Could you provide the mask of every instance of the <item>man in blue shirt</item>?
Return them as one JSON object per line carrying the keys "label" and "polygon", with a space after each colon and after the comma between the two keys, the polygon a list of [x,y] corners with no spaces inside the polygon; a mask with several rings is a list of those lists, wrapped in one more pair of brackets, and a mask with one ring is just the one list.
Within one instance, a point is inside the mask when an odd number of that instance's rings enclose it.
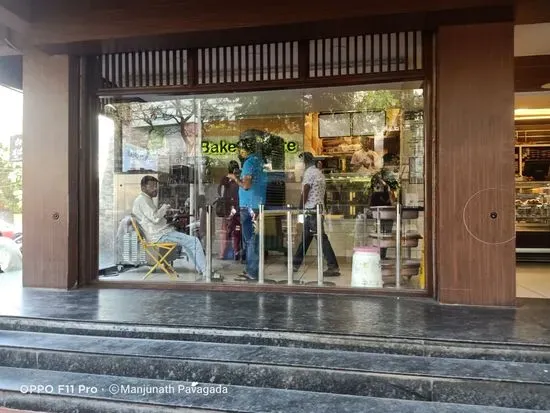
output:
{"label": "man in blue shirt", "polygon": [[259,254],[264,252],[259,252],[259,240],[258,235],[254,230],[254,223],[259,211],[259,205],[265,205],[267,185],[267,175],[264,170],[264,164],[263,157],[257,151],[257,141],[256,136],[250,136],[246,132],[241,135],[241,139],[238,144],[240,157],[244,159],[242,170],[239,179],[233,173],[227,176],[239,185],[239,201],[242,233],[243,241],[246,251],[246,269],[244,277],[255,282],[258,278],[259,268]]}

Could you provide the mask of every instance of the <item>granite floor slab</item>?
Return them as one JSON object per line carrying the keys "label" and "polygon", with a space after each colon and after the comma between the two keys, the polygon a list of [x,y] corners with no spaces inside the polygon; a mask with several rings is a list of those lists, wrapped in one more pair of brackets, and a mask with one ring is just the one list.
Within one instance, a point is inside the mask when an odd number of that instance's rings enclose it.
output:
{"label": "granite floor slab", "polygon": [[[365,372],[445,378],[464,378],[471,379],[550,384],[550,364],[536,363],[521,363],[493,361],[364,353],[343,351],[232,344],[175,341],[84,336],[69,336],[54,334],[0,331],[0,350],[7,352],[11,349],[36,349],[36,356],[32,359],[39,363],[43,352],[48,351],[83,353],[101,355],[107,357],[116,355],[187,360],[196,360],[251,364],[287,366],[344,371]],[[38,364],[29,367],[49,369],[56,369],[51,366]]]}
{"label": "granite floor slab", "polygon": [[496,343],[526,343],[550,346],[550,300],[527,299],[519,302],[518,308],[507,309],[443,306],[431,300],[393,297],[366,297],[330,295],[237,292],[192,292],[161,290],[101,289],[84,289],[71,291],[13,288],[0,290],[0,316],[31,317],[49,319],[121,323],[147,325],[199,327],[203,328],[284,331],[386,337],[399,337]]}
{"label": "granite floor slab", "polygon": [[[508,413],[535,412],[536,410],[511,409],[485,406],[477,406],[387,399],[265,388],[260,389],[238,386],[228,386],[199,383],[144,379],[22,369],[0,367],[0,388],[4,405],[8,399],[11,404],[17,399],[32,398],[38,396],[37,386],[43,385],[52,386],[40,389],[40,395],[64,397],[62,402],[66,409],[74,399],[87,399],[91,401],[118,401],[172,407],[200,408],[233,412],[313,412],[317,413],[350,412],[378,413],[387,411],[405,413]],[[11,392],[11,399],[6,396],[7,392]]]}

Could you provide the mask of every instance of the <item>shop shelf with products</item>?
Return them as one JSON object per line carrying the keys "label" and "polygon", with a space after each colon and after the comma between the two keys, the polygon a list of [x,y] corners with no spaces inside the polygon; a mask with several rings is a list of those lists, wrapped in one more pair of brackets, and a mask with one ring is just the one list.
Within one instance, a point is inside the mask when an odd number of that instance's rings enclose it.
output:
{"label": "shop shelf with products", "polygon": [[332,173],[326,175],[326,203],[329,215],[342,215],[346,218],[355,218],[357,214],[363,212],[362,209],[367,203],[367,194],[371,179],[369,176],[363,176],[352,173]]}

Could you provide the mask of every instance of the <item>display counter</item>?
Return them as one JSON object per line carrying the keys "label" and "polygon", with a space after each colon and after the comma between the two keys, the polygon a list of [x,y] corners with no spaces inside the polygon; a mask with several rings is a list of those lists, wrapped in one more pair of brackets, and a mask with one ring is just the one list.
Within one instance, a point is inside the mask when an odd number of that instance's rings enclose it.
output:
{"label": "display counter", "polygon": [[516,183],[516,250],[519,260],[542,261],[550,261],[550,182],[546,181],[520,181]]}

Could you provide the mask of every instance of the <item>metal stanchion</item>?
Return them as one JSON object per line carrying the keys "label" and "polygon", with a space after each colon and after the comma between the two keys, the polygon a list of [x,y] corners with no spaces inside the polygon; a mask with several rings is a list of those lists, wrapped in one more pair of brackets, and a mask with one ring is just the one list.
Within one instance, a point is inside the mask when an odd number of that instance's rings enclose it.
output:
{"label": "metal stanchion", "polygon": [[259,264],[258,283],[263,285],[264,281],[264,268],[265,258],[264,247],[265,241],[264,218],[264,205],[259,205],[258,227],[259,245],[258,250],[259,260]]}
{"label": "metal stanchion", "polygon": [[321,204],[316,205],[316,209],[317,239],[317,275],[318,275],[317,279],[317,283],[319,286],[323,286],[323,252],[322,247],[323,243],[322,236],[323,235],[322,228],[322,217],[321,212],[322,214]]}
{"label": "metal stanchion", "polygon": [[398,202],[396,206],[396,288],[400,288],[401,274],[401,240],[402,236],[401,233],[401,219],[402,205]]}
{"label": "metal stanchion", "polygon": [[210,283],[212,274],[212,205],[208,204],[206,208],[206,275],[206,282]]}
{"label": "metal stanchion", "polygon": [[292,240],[293,242],[292,233],[292,212],[289,205],[288,206],[289,210],[287,212],[287,265],[288,285],[293,285],[294,280],[293,279],[293,249]]}

